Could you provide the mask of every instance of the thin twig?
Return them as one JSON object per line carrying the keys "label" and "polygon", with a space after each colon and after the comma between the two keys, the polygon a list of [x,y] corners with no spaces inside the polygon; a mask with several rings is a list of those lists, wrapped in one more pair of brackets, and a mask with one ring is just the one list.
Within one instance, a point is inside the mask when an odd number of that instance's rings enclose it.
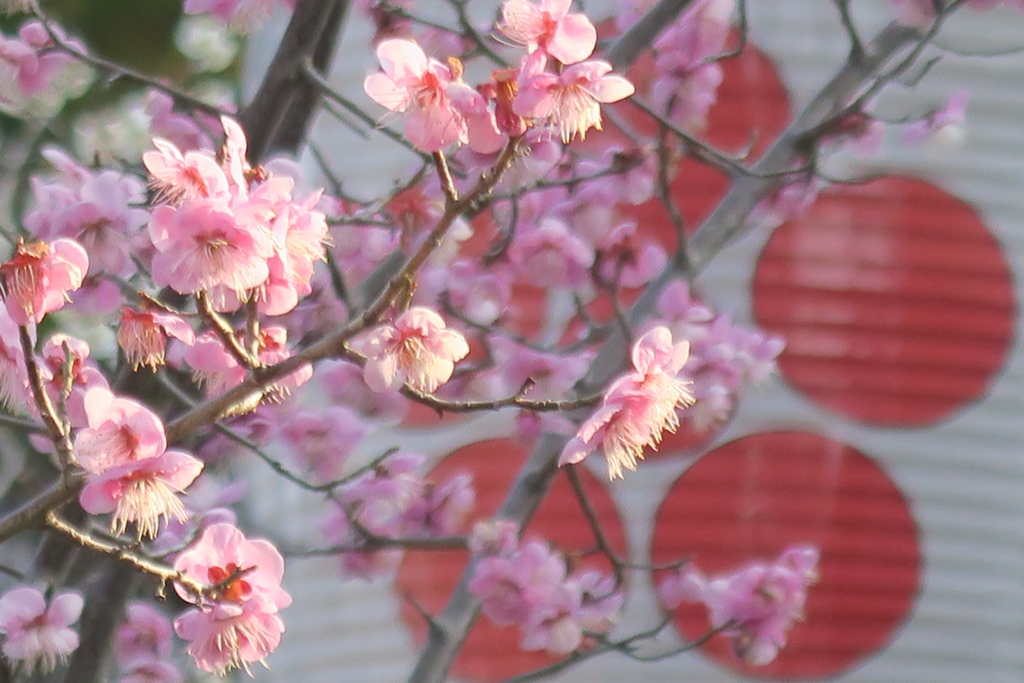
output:
{"label": "thin twig", "polygon": [[262,363],[258,359],[257,355],[253,354],[242,345],[233,329],[225,319],[214,310],[205,291],[198,291],[196,295],[197,308],[211,328],[228,351],[242,367],[253,369],[262,367]]}
{"label": "thin twig", "polygon": [[67,535],[84,547],[112,556],[160,579],[162,583],[172,582],[180,585],[197,598],[211,595],[214,587],[200,583],[165,564],[140,554],[130,548],[98,539],[92,535],[67,523],[53,512],[49,512],[46,517],[46,523],[53,528]]}

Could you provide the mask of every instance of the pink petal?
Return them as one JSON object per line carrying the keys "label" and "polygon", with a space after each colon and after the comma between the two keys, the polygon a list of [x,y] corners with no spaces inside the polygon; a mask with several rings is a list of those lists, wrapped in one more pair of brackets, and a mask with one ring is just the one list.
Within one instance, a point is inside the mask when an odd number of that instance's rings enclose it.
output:
{"label": "pink petal", "polygon": [[117,508],[117,504],[123,490],[123,483],[118,479],[110,478],[103,474],[84,485],[79,496],[79,503],[84,510],[91,514],[104,514],[114,512]]}
{"label": "pink petal", "polygon": [[562,19],[567,15],[571,7],[572,0],[540,0],[539,5],[539,9],[548,13],[552,19]]}
{"label": "pink petal", "polygon": [[420,80],[427,69],[428,60],[420,46],[414,42],[402,39],[389,39],[381,42],[377,47],[376,54],[384,72],[395,82],[404,85]]}
{"label": "pink petal", "polygon": [[182,491],[189,487],[203,470],[204,464],[194,457],[186,453],[178,451],[167,451],[159,458],[159,478],[176,491]]}
{"label": "pink petal", "polygon": [[599,102],[608,103],[616,102],[631,96],[635,93],[635,86],[622,76],[614,75],[609,75],[601,78],[595,83],[591,85],[588,89]]}
{"label": "pink petal", "polygon": [[397,376],[397,358],[392,354],[386,354],[379,358],[369,360],[364,369],[364,380],[369,388],[376,392],[384,392],[396,386],[399,382]]}
{"label": "pink petal", "polygon": [[364,90],[371,99],[390,110],[401,112],[406,110],[411,105],[411,98],[407,88],[397,85],[393,80],[383,73],[375,73],[366,77],[364,81]]}
{"label": "pink petal", "polygon": [[104,387],[94,387],[89,389],[85,392],[83,401],[89,427],[95,429],[108,419],[110,411],[115,399],[114,394]]}
{"label": "pink petal", "polygon": [[557,78],[553,75],[545,73],[531,78],[519,91],[513,102],[512,108],[517,115],[529,118],[547,118],[553,109],[555,102],[552,92],[553,87],[557,84]]}
{"label": "pink petal", "polygon": [[440,151],[457,142],[464,142],[466,138],[465,123],[461,116],[450,106],[439,105],[418,110],[408,118],[405,129],[405,135],[413,145],[422,151],[430,153]]}
{"label": "pink petal", "polygon": [[19,587],[9,591],[0,598],[0,629],[6,629],[11,627],[14,621],[30,620],[43,614],[46,610],[46,600],[39,590],[29,587]]}
{"label": "pink petal", "polygon": [[590,57],[596,47],[597,35],[595,27],[584,14],[572,14],[567,16],[558,24],[552,37],[546,48],[548,53],[563,63],[568,65],[583,61]]}
{"label": "pink petal", "polygon": [[48,611],[48,620],[52,626],[63,627],[69,626],[79,619],[83,606],[83,598],[78,593],[68,592],[59,595],[53,599]]}

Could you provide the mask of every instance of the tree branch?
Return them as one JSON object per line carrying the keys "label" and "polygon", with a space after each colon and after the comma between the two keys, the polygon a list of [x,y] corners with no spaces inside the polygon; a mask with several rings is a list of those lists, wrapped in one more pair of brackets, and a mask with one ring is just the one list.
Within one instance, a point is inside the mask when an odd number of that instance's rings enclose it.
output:
{"label": "tree branch", "polygon": [[272,149],[287,141],[287,145],[296,145],[304,139],[313,110],[312,103],[318,95],[317,89],[303,76],[303,62],[309,59],[319,71],[325,69],[331,57],[349,0],[298,0],[288,26],[262,84],[252,101],[240,114],[238,119],[247,136],[250,162],[256,163]]}

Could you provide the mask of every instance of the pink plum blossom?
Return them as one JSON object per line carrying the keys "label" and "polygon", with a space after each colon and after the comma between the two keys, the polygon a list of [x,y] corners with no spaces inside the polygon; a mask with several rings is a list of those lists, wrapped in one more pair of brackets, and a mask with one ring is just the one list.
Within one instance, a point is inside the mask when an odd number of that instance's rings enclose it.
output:
{"label": "pink plum blossom", "polygon": [[456,362],[468,355],[470,346],[459,332],[447,328],[441,316],[427,307],[413,307],[396,318],[393,324],[377,327],[367,335],[352,342],[353,349],[367,356],[364,378],[368,386],[375,391],[384,391],[398,387],[405,383],[420,391],[431,392],[450,379]]}
{"label": "pink plum blossom", "polygon": [[802,619],[808,589],[817,579],[818,552],[815,548],[798,546],[787,549],[772,563],[755,563],[730,574],[719,575],[709,579],[693,566],[688,566],[664,580],[659,587],[659,594],[665,607],[672,610],[681,602],[701,602],[708,608],[710,625],[732,639],[737,656],[749,664],[756,666],[766,665],[775,659],[780,649],[785,646],[788,632],[794,622]]}
{"label": "pink plum blossom", "polygon": [[[281,587],[284,565],[282,556],[268,541],[249,540],[231,524],[215,524],[206,528],[199,540],[190,548],[179,555],[174,564],[175,570],[202,584],[220,587],[211,600],[202,599],[196,608],[178,617],[174,623],[177,635],[191,643],[187,650],[201,670],[222,674],[234,668],[248,669],[249,664],[262,661],[279,643],[284,625],[277,613],[291,603],[291,597]],[[176,584],[179,595],[188,602],[196,602],[197,597]]]}
{"label": "pink plum blossom", "polygon": [[664,288],[657,301],[656,308],[660,319],[666,324],[674,339],[691,342],[691,346],[702,339],[706,335],[708,326],[715,314],[692,295],[688,283],[684,280],[674,280]]}
{"label": "pink plum blossom", "polygon": [[0,404],[13,411],[22,412],[31,412],[28,374],[24,364],[24,355],[17,326],[7,312],[6,308],[0,308]]}
{"label": "pink plum blossom", "polygon": [[578,13],[570,13],[571,0],[540,0],[536,3],[525,0],[507,0],[502,7],[502,21],[497,25],[498,30],[514,42],[524,46],[531,52],[541,50],[566,65],[574,64],[588,58],[596,48],[597,35],[595,27],[585,15]]}
{"label": "pink plum blossom", "polygon": [[438,268],[423,272],[424,277],[435,276],[444,281],[437,289],[446,291],[449,303],[462,312],[463,316],[482,324],[490,324],[499,319],[511,301],[511,274],[505,269],[482,264],[479,259],[463,258],[455,261],[445,268]]}
{"label": "pink plum blossom", "polygon": [[158,150],[143,153],[143,161],[152,178],[151,184],[160,198],[169,203],[176,205],[187,199],[206,198],[221,198],[226,196],[229,190],[228,179],[224,172],[214,159],[208,153],[201,151],[189,151],[183,154],[174,144],[166,140],[155,138],[152,143]]}
{"label": "pink plum blossom", "polygon": [[532,383],[529,393],[530,398],[556,400],[564,396],[587,371],[593,359],[593,353],[566,355],[544,352],[517,344],[504,337],[494,336],[491,340],[492,352],[503,377],[506,391],[512,393],[520,390],[529,379]]}
{"label": "pink plum blossom", "polygon": [[521,647],[526,650],[545,650],[551,654],[565,655],[577,650],[583,643],[584,631],[603,633],[609,630],[622,604],[622,595],[617,590],[613,579],[592,571],[567,577],[566,560],[543,543],[531,540],[509,552],[486,555],[479,560],[469,585],[470,593],[480,601],[483,614],[497,625],[516,625],[522,632]]}
{"label": "pink plum blossom", "polygon": [[7,591],[0,599],[0,633],[6,634],[1,651],[11,662],[20,663],[30,672],[37,668],[44,673],[52,671],[78,647],[79,641],[78,633],[71,627],[79,618],[83,605],[82,596],[73,592],[63,592],[54,597],[48,606],[41,591],[30,587],[20,587]]}
{"label": "pink plum blossom", "polygon": [[224,346],[223,342],[212,332],[206,332],[196,337],[194,344],[183,352],[183,359],[191,369],[196,380],[210,394],[216,394],[238,385],[245,380],[246,370]]}
{"label": "pink plum blossom", "polygon": [[633,222],[624,222],[614,228],[598,245],[598,271],[603,281],[631,288],[641,287],[659,274],[665,267],[668,261],[668,255],[660,244],[652,241],[644,243],[637,236],[637,225]]}
{"label": "pink plum blossom", "polygon": [[[242,383],[247,375],[247,371],[225,347],[220,338],[214,332],[207,332],[198,336],[192,346],[184,351],[182,358],[192,369],[194,377],[211,394],[221,393]],[[271,365],[290,357],[291,353],[287,345],[287,330],[278,326],[268,326],[260,329],[258,360],[265,365]],[[290,374],[274,382],[273,388],[279,396],[287,395],[312,377],[313,371],[310,365],[306,364]]]}
{"label": "pink plum blossom", "polygon": [[145,110],[150,118],[149,130],[152,137],[166,140],[174,145],[180,150],[194,150],[202,148],[209,148],[212,144],[209,136],[197,122],[192,116],[183,115],[174,112],[174,99],[165,93],[152,89],[147,92]]}
{"label": "pink plum blossom", "polygon": [[419,471],[425,461],[422,455],[400,451],[385,458],[374,467],[341,487],[336,509],[323,523],[323,534],[333,543],[352,547],[340,555],[342,573],[347,577],[369,580],[395,571],[404,551],[399,547],[374,546],[366,533],[385,538],[426,538],[451,535],[461,530],[475,500],[471,476],[459,474],[444,482],[425,481]]}
{"label": "pink plum blossom", "polygon": [[0,266],[0,276],[5,304],[12,319],[19,325],[26,325],[30,322],[39,323],[46,314],[60,309],[68,300],[67,292],[80,289],[89,266],[88,254],[76,241],[61,238],[51,242],[18,243],[11,259]]}
{"label": "pink plum blossom", "polygon": [[118,397],[104,387],[96,387],[86,391],[84,405],[88,425],[77,433],[74,444],[74,453],[79,464],[90,474],[100,474],[111,468],[131,462],[157,457],[166,451],[167,443],[162,422],[155,414],[134,400]]}
{"label": "pink plum blossom", "polygon": [[543,603],[543,607],[529,620],[522,625],[523,635],[520,646],[523,650],[530,651],[543,650],[556,655],[567,655],[579,648],[583,640],[583,634],[580,625],[573,617],[580,606],[581,594],[570,584],[563,583],[554,587]]}
{"label": "pink plum blossom", "polygon": [[339,477],[349,455],[368,432],[370,427],[353,411],[342,406],[331,406],[318,411],[300,411],[288,414],[281,426],[281,436],[289,448],[292,458],[300,463],[304,469],[313,472],[321,484]]}
{"label": "pink plum blossom", "polygon": [[274,255],[268,260],[269,276],[258,295],[260,310],[267,315],[281,315],[294,309],[300,299],[313,291],[310,282],[313,276],[315,262],[325,260],[325,243],[328,239],[328,230],[325,215],[312,209],[320,199],[320,192],[313,194],[301,203],[287,202],[277,210],[272,229],[275,244]]}
{"label": "pink plum blossom", "polygon": [[67,415],[73,426],[82,426],[87,422],[85,394],[94,387],[107,388],[108,383],[104,375],[96,364],[89,359],[90,349],[87,342],[59,333],[51,336],[43,345],[41,350],[39,368],[44,387],[52,402],[57,405],[70,384],[70,393],[64,397]]}
{"label": "pink plum blossom", "polygon": [[60,27],[51,23],[48,29],[42,22],[33,20],[22,25],[16,38],[0,35],[0,111],[19,116],[33,115],[49,116],[57,113],[67,99],[81,94],[89,84],[89,70],[74,57],[56,48],[50,30],[68,46],[84,53],[88,52],[81,43],[64,35]]}
{"label": "pink plum blossom", "polygon": [[121,677],[117,683],[182,683],[183,678],[181,673],[172,663],[150,659],[139,659],[123,665]]}
{"label": "pink plum blossom", "polygon": [[578,463],[597,448],[601,448],[606,458],[610,479],[621,478],[623,468],[635,471],[637,459],[642,459],[644,448],[658,446],[665,430],[674,431],[679,423],[677,408],[690,406],[695,400],[687,382],[675,377],[688,359],[689,345],[686,341],[674,344],[667,328],[659,325],[635,342],[632,354],[634,371],[620,377],[606,391],[601,407],[580,428],[576,435],[564,448],[559,461],[560,465]]}
{"label": "pink plum blossom", "polygon": [[318,364],[316,376],[319,380],[318,384],[333,403],[352,409],[364,417],[385,424],[392,424],[400,421],[407,411],[409,402],[396,390],[377,392],[370,389],[364,381],[362,369],[350,363],[339,361],[328,360]]}
{"label": "pink plum blossom", "polygon": [[[288,344],[288,334],[286,329],[280,326],[271,326],[267,325],[260,330],[258,360],[265,365],[273,365],[289,358],[292,354]],[[293,372],[273,382],[272,390],[280,397],[287,396],[293,391],[307,382],[313,375],[312,365],[306,363]]]}
{"label": "pink plum blossom", "polygon": [[465,120],[453,105],[446,89],[457,79],[448,66],[427,57],[421,48],[413,41],[401,39],[387,39],[378,44],[375,52],[384,72],[372,74],[364,80],[364,89],[371,99],[390,110],[397,112],[413,111],[406,122],[405,135],[418,149],[427,152],[440,151],[455,143],[468,142]]}
{"label": "pink plum blossom", "polygon": [[173,629],[169,619],[165,614],[148,603],[137,601],[128,605],[126,619],[117,630],[114,637],[113,649],[117,661],[124,667],[135,661],[147,659],[166,659],[171,655]]}
{"label": "pink plum blossom", "polygon": [[273,255],[273,243],[269,232],[259,226],[240,224],[233,213],[224,203],[207,199],[193,199],[177,209],[161,205],[154,209],[149,226],[149,233],[156,251],[152,266],[154,280],[160,286],[169,286],[184,295],[222,286],[240,294],[261,285],[269,275],[268,259]]}
{"label": "pink plum blossom", "polygon": [[521,73],[519,92],[513,104],[514,113],[554,129],[565,144],[575,137],[583,139],[590,128],[601,130],[602,126],[600,104],[616,102],[632,95],[635,90],[632,84],[620,75],[610,75],[612,66],[606,62],[596,60],[573,64],[556,74],[544,70],[544,59],[528,57]]}
{"label": "pink plum blossom", "polygon": [[519,525],[511,520],[496,518],[476,522],[471,531],[468,543],[470,551],[477,555],[486,555],[507,556],[512,554],[518,546]]}
{"label": "pink plum blossom", "polygon": [[195,343],[195,333],[189,324],[174,314],[157,310],[143,310],[139,311],[126,307],[121,309],[121,319],[117,335],[117,340],[127,359],[134,369],[147,366],[154,370],[165,363],[166,347],[169,338],[175,338],[190,346]]}
{"label": "pink plum blossom", "polygon": [[535,620],[534,614],[538,609],[544,610],[547,603],[558,590],[566,577],[565,560],[555,553],[544,543],[532,541],[524,544],[509,556],[486,556],[478,563],[469,586],[470,592],[479,600],[484,614],[497,625],[514,625],[527,624]]}
{"label": "pink plum blossom", "polygon": [[655,105],[680,126],[690,131],[704,128],[709,110],[717,99],[717,90],[723,81],[724,73],[722,67],[714,57],[725,51],[735,0],[703,0],[692,4],[677,20],[660,33],[653,45],[655,55],[654,78],[650,87],[650,98]]}
{"label": "pink plum blossom", "polygon": [[184,520],[186,514],[184,506],[178,497],[198,476],[203,468],[203,463],[187,453],[171,450],[154,457],[117,464],[89,478],[80,494],[79,501],[83,508],[91,514],[113,513],[111,527],[114,532],[121,535],[132,522],[136,525],[138,538],[156,538],[162,519]]}
{"label": "pink plum blossom", "polygon": [[454,476],[442,484],[427,483],[424,494],[413,502],[403,513],[403,524],[411,535],[431,537],[452,535],[458,533],[463,527],[475,503],[475,491],[473,487],[473,479],[470,474],[462,473]]}
{"label": "pink plum blossom", "polygon": [[146,202],[145,186],[136,176],[111,170],[90,171],[56,148],[45,148],[41,153],[58,171],[57,176],[46,178],[32,177],[34,206],[24,217],[25,226],[37,238],[49,241],[63,237],[74,239],[86,250],[92,270],[124,277],[136,272],[131,253],[141,247],[142,229],[149,220],[149,212],[141,206]]}
{"label": "pink plum blossom", "polygon": [[592,246],[574,234],[562,220],[551,216],[520,232],[513,241],[509,250],[510,261],[523,279],[538,287],[578,287],[588,282],[588,270],[594,261],[595,254]]}
{"label": "pink plum blossom", "polygon": [[265,603],[259,600],[249,600],[238,603],[232,602],[219,602],[205,608],[187,611],[176,619],[174,623],[177,636],[191,643],[186,650],[199,669],[222,676],[231,670],[238,668],[248,671],[250,663],[262,662],[279,644],[285,625],[276,610],[270,611]]}
{"label": "pink plum blossom", "polygon": [[466,124],[467,145],[475,152],[482,154],[495,153],[503,147],[506,137],[499,128],[495,115],[488,102],[481,93],[458,80],[447,87],[446,93],[451,100],[452,105],[462,116]]}
{"label": "pink plum blossom", "polygon": [[[248,540],[241,531],[229,524],[215,524],[206,529],[195,544],[180,554],[174,564],[175,570],[203,584],[217,585],[225,581],[236,571],[245,571],[244,575],[236,578],[223,587],[214,598],[219,601],[241,602],[255,600],[279,610],[291,604],[291,599],[281,586],[284,570],[284,562],[279,552],[266,540]],[[196,597],[177,584],[175,589],[184,601],[195,602]]]}

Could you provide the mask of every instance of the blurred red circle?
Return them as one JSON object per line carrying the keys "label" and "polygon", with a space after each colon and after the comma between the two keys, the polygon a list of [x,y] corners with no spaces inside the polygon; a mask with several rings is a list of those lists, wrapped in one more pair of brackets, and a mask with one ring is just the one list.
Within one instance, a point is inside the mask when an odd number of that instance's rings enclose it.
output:
{"label": "blurred red circle", "polygon": [[784,337],[787,346],[778,363],[787,382],[821,405],[844,416],[874,425],[919,426],[934,424],[982,397],[1007,358],[1016,314],[1011,273],[999,243],[968,204],[923,181],[905,177],[888,177],[862,185],[837,187],[824,193],[805,215],[777,229],[759,257],[753,285],[753,307],[757,322],[766,331]]}
{"label": "blurred red circle", "polygon": [[[921,581],[922,558],[917,526],[904,494],[877,463],[849,446],[806,432],[773,432],[744,437],[721,446],[698,461],[673,484],[656,515],[651,561],[662,564],[688,557],[706,574],[729,573],[753,561],[775,559],[788,545],[814,545],[821,550],[820,581],[809,589],[804,621],[793,625],[787,644],[773,663],[763,667],[748,667],[736,657],[726,636],[714,637],[700,650],[719,665],[761,679],[819,679],[837,675],[884,649],[912,609]],[[704,606],[684,603],[675,614],[675,623],[684,639],[694,640],[710,629]]]}

